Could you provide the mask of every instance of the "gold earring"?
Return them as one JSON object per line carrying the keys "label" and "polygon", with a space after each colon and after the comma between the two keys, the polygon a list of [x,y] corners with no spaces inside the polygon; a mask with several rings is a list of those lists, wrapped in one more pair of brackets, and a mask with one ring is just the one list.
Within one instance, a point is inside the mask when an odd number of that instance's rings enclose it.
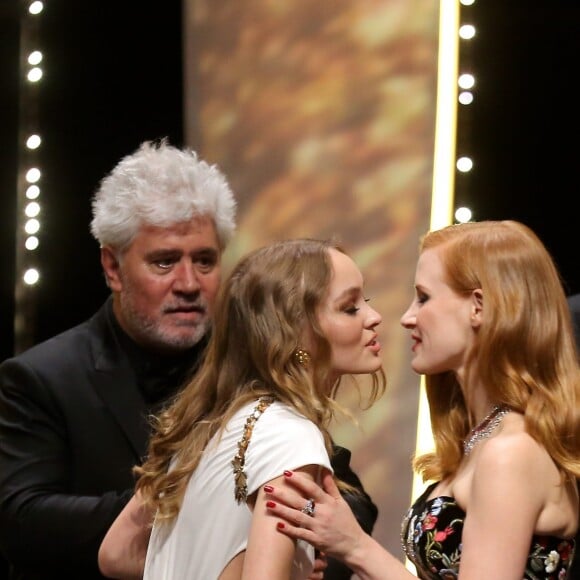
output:
{"label": "gold earring", "polygon": [[311,358],[310,354],[306,351],[300,348],[299,348],[295,351],[294,355],[300,365],[305,366],[310,362]]}

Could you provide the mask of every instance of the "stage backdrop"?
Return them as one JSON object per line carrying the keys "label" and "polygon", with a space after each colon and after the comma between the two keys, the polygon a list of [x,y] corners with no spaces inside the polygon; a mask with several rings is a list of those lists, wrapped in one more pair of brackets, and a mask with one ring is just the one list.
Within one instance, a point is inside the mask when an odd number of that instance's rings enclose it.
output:
{"label": "stage backdrop", "polygon": [[419,237],[429,227],[435,131],[439,3],[432,0],[221,0],[185,0],[185,141],[226,173],[239,201],[239,231],[226,255],[226,269],[245,252],[274,240],[293,237],[338,237],[364,272],[367,295],[383,316],[380,334],[388,383],[388,393],[371,410],[359,411],[356,393],[347,383],[340,400],[355,411],[359,426],[342,421],[332,428],[336,441],[352,450],[353,465],[380,510],[374,536],[403,560],[399,537],[400,522],[410,502],[412,483],[410,460],[415,445],[419,384],[409,365],[411,341],[398,322],[413,296],[413,277]]}

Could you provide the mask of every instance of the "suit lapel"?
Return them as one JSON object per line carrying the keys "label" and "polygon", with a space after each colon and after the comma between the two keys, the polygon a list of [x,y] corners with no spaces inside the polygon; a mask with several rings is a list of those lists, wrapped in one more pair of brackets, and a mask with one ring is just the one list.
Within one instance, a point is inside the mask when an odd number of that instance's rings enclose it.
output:
{"label": "suit lapel", "polygon": [[137,379],[127,357],[120,347],[108,320],[107,303],[95,316],[91,322],[91,337],[94,363],[95,367],[94,382],[95,389],[115,419],[134,450],[140,462],[144,456],[150,432],[146,416],[147,410],[142,396],[137,385]]}

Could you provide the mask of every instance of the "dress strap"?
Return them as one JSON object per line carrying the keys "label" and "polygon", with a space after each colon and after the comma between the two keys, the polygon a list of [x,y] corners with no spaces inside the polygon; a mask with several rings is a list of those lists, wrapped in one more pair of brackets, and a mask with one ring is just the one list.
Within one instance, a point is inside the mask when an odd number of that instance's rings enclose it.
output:
{"label": "dress strap", "polygon": [[241,440],[237,443],[238,451],[231,463],[233,467],[235,482],[235,498],[238,504],[247,501],[247,477],[244,470],[245,464],[245,455],[250,442],[251,437],[255,423],[266,409],[274,402],[275,398],[271,396],[261,396],[258,401],[252,412],[246,420],[243,433]]}

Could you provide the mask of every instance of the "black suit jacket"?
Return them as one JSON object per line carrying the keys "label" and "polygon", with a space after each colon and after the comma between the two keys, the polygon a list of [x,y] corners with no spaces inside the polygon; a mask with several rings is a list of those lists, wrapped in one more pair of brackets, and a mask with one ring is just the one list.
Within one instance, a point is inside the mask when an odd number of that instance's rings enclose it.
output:
{"label": "black suit jacket", "polygon": [[0,365],[0,548],[15,569],[12,577],[29,579],[102,578],[98,571],[96,555],[104,534],[130,497],[134,483],[130,468],[140,461],[146,451],[149,430],[146,417],[146,404],[138,388],[135,373],[117,342],[104,306],[88,321],[51,339]]}
{"label": "black suit jacket", "polygon": [[[334,445],[334,454],[331,461],[335,474],[338,478],[354,487],[359,493],[341,493],[353,512],[357,520],[365,532],[371,535],[378,516],[378,509],[364,489],[359,477],[355,474],[350,466],[351,452],[347,449]],[[333,558],[328,557],[328,566],[324,575],[325,580],[350,580],[352,572],[345,564]]]}
{"label": "black suit jacket", "polygon": [[[138,378],[126,349],[118,341],[112,320],[110,299],[90,320],[0,364],[0,550],[12,565],[11,578],[22,580],[85,580],[102,579],[97,563],[98,548],[107,530],[132,495],[134,484],[131,468],[141,461],[146,452],[149,433],[147,414],[151,411],[139,389]],[[370,533],[377,517],[377,510],[349,465],[350,451],[339,448],[332,462],[338,476],[363,490],[360,495],[346,498],[362,526]],[[342,564],[332,562],[325,579],[338,580],[350,577],[350,571]]]}

